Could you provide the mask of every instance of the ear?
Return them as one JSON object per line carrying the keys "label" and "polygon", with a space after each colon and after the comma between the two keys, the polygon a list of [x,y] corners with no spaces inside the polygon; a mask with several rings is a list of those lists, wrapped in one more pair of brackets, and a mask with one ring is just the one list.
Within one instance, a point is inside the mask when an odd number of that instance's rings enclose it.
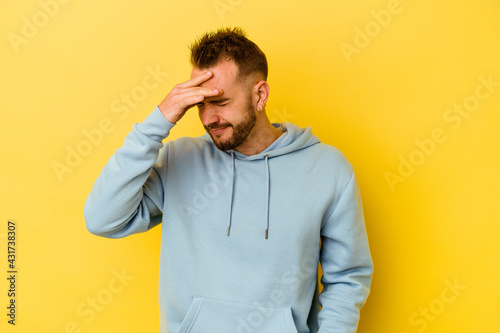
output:
{"label": "ear", "polygon": [[265,107],[269,96],[270,88],[267,82],[263,80],[260,80],[254,87],[254,102],[256,103],[258,112],[259,111],[261,111],[265,110]]}

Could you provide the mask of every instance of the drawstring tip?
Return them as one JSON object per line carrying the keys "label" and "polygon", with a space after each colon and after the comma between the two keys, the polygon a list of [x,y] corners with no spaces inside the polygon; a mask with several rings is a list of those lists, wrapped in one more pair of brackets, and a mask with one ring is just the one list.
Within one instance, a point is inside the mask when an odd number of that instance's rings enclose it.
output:
{"label": "drawstring tip", "polygon": [[266,229],[265,232],[265,239],[268,239],[268,229]]}
{"label": "drawstring tip", "polygon": [[230,226],[228,226],[227,231],[227,236],[229,236],[230,228]]}

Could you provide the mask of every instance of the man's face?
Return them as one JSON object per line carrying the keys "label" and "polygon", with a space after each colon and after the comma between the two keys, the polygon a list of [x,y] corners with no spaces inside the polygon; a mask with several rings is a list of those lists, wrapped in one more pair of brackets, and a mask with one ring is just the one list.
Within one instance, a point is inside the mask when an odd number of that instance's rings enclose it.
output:
{"label": "man's face", "polygon": [[216,146],[223,151],[237,148],[240,145],[246,140],[253,128],[256,122],[256,109],[252,101],[252,85],[244,82],[238,79],[238,69],[236,64],[232,61],[221,61],[212,68],[206,69],[193,68],[191,78],[205,71],[209,70],[213,72],[213,77],[203,83],[199,86],[210,87],[215,87],[223,90],[223,94],[215,97],[206,98],[205,100],[198,104],[200,120]]}

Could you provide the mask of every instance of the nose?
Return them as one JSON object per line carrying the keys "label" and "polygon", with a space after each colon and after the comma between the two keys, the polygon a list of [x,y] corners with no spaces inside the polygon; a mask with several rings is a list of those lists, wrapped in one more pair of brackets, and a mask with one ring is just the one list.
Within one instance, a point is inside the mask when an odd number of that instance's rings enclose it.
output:
{"label": "nose", "polygon": [[201,120],[203,125],[207,126],[211,124],[216,123],[220,121],[220,118],[218,114],[217,109],[216,107],[211,105],[207,102],[202,109],[201,108],[199,112],[200,120]]}

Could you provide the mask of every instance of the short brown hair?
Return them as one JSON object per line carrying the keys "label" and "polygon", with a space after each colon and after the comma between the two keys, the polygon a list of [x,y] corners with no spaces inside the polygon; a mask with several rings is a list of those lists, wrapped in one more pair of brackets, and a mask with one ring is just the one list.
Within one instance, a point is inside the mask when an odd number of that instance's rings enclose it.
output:
{"label": "short brown hair", "polygon": [[241,79],[254,72],[261,73],[266,81],[268,74],[268,68],[266,56],[256,44],[248,39],[245,32],[239,27],[233,28],[224,28],[220,29],[215,32],[208,32],[201,37],[190,46],[191,55],[190,61],[193,66],[202,69],[208,68],[214,66],[221,60],[233,60],[239,68],[239,75]]}

